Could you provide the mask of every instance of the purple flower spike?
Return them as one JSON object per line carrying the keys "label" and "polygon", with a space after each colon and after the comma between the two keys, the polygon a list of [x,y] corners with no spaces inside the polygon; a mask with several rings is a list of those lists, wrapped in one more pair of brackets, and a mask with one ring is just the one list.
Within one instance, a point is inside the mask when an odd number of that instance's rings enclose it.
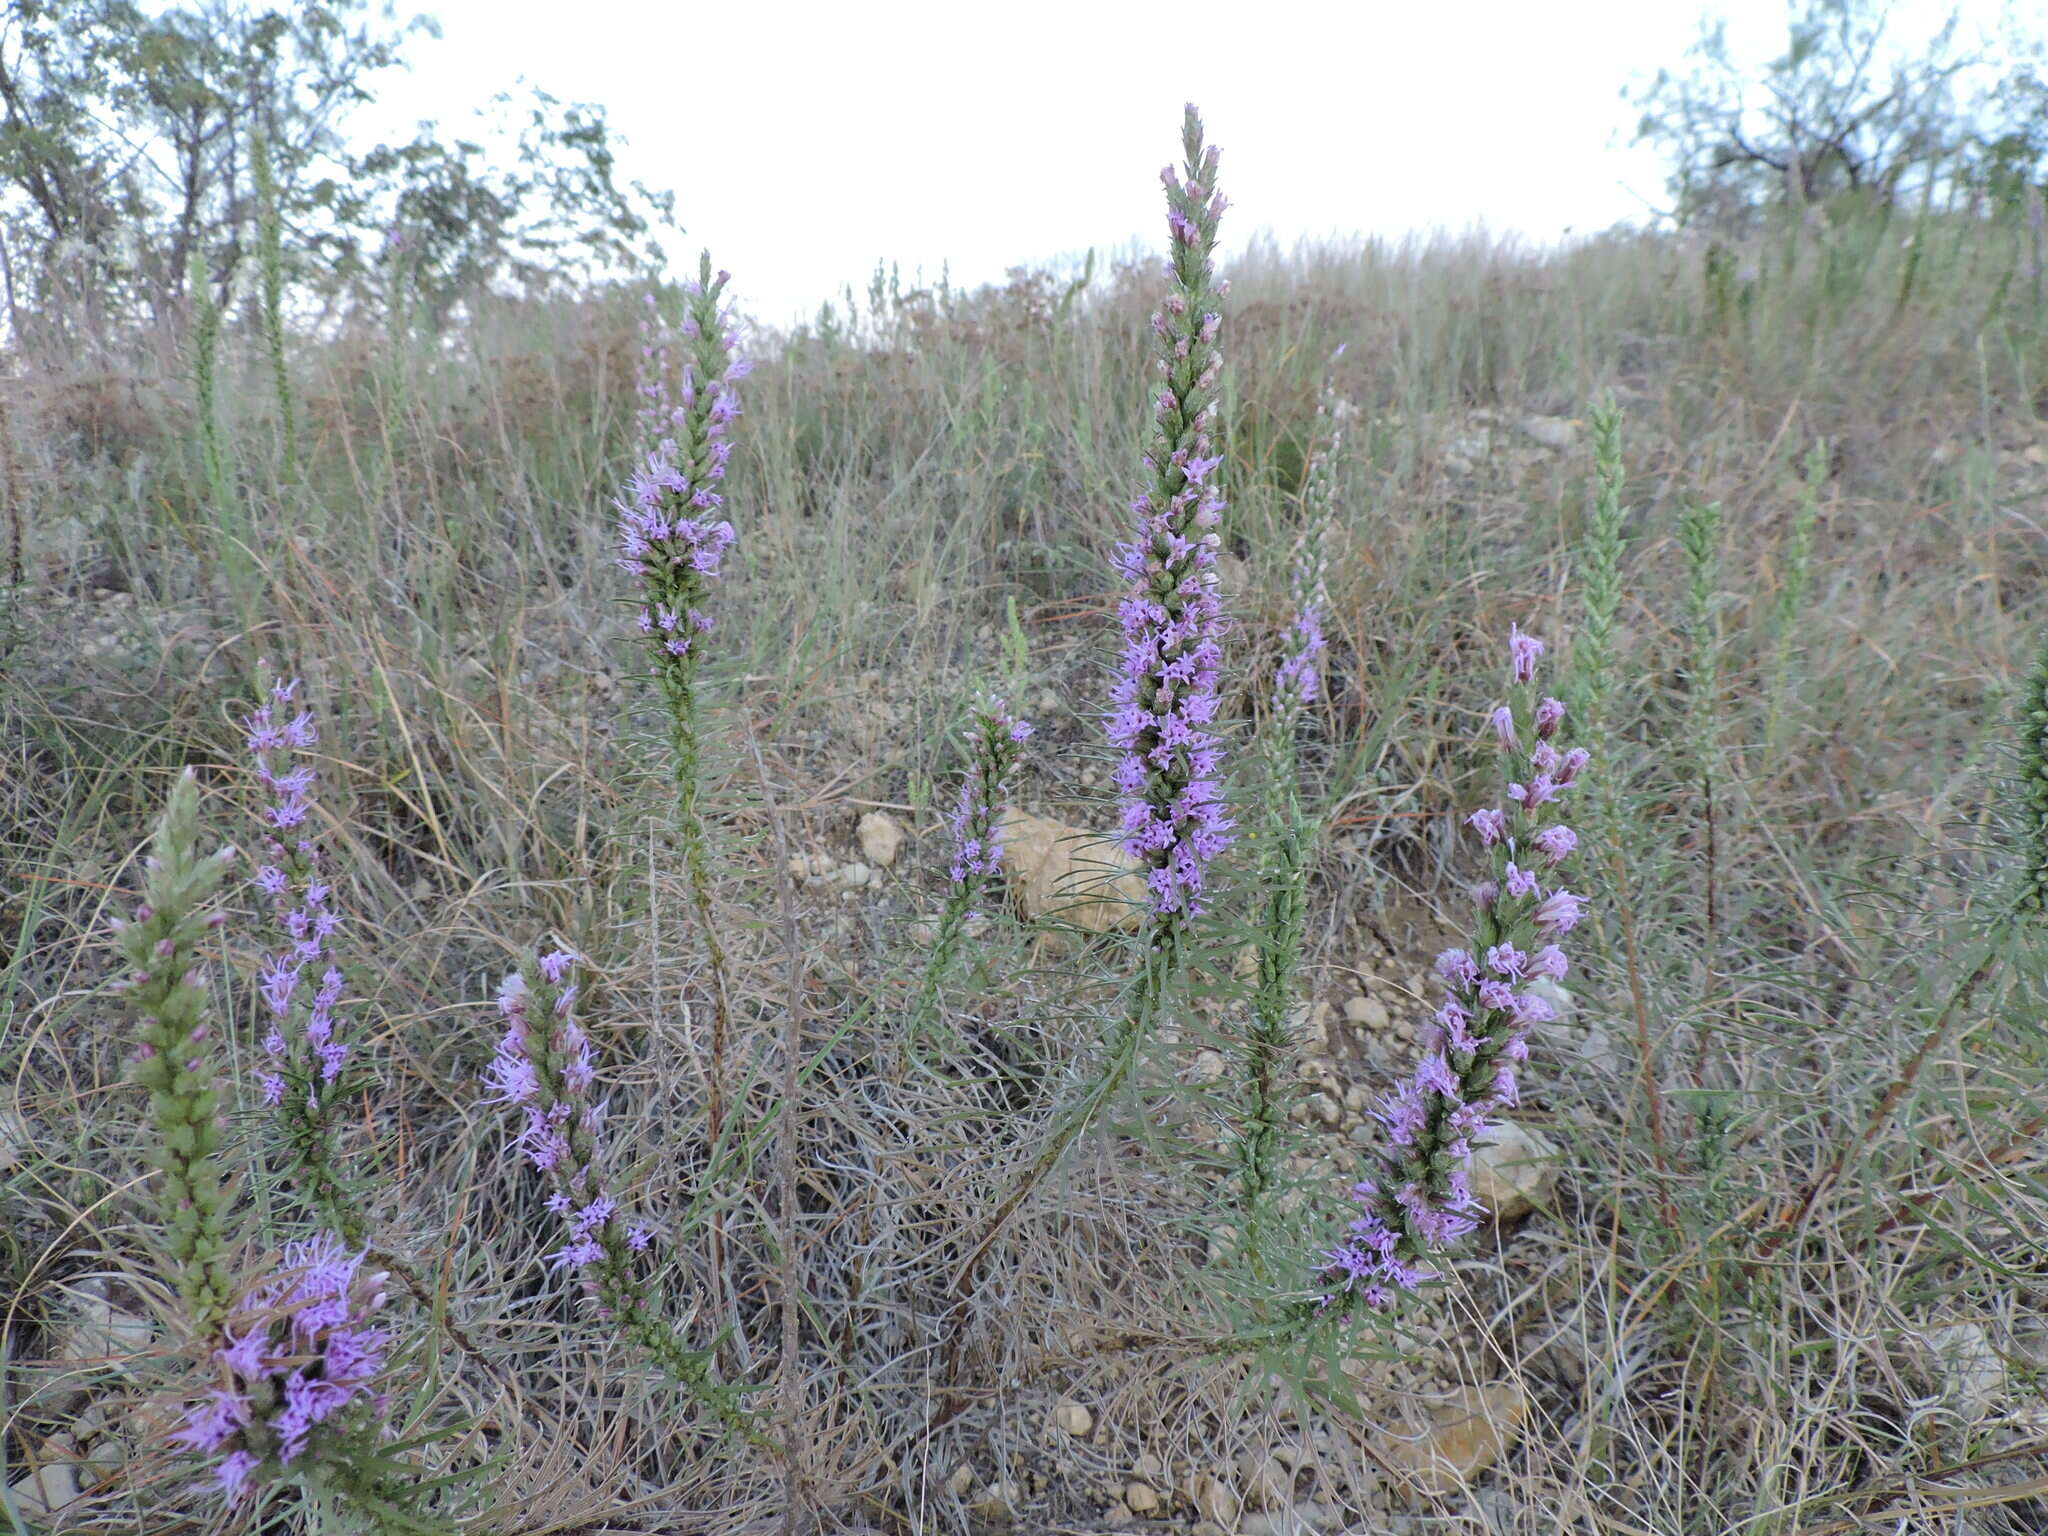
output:
{"label": "purple flower spike", "polygon": [[1518,627],[1511,624],[1510,645],[1511,670],[1514,682],[1524,684],[1533,681],[1536,661],[1544,652],[1543,641],[1520,631]]}
{"label": "purple flower spike", "polygon": [[[1166,388],[1159,392],[1146,458],[1154,481],[1133,504],[1138,522],[1131,540],[1116,547],[1116,568],[1127,585],[1119,612],[1125,650],[1111,694],[1110,743],[1120,754],[1115,778],[1122,798],[1122,848],[1144,865],[1154,918],[1174,921],[1202,911],[1207,867],[1233,840],[1221,787],[1222,741],[1214,731],[1225,622],[1216,567],[1224,502],[1216,485],[1222,461],[1214,440],[1221,355],[1212,318],[1220,309],[1212,266],[1218,214],[1169,171],[1164,177],[1172,255],[1160,334]],[[1190,180],[1214,187],[1216,153],[1202,148],[1199,118],[1189,109],[1184,136]],[[1298,699],[1305,682],[1299,666],[1292,681]]]}
{"label": "purple flower spike", "polygon": [[[1491,715],[1508,772],[1528,779],[1509,785],[1513,811],[1487,809],[1467,817],[1492,859],[1491,877],[1477,886],[1478,908],[1474,949],[1447,949],[1435,963],[1448,995],[1434,1017],[1414,1079],[1386,1098],[1376,1113],[1388,1134],[1374,1174],[1358,1183],[1353,1197],[1363,1212],[1351,1222],[1349,1240],[1327,1254],[1321,1306],[1351,1302],[1382,1312],[1436,1274],[1424,1259],[1471,1233],[1483,1212],[1470,1192],[1465,1161],[1493,1115],[1520,1102],[1516,1068],[1529,1058],[1529,1032],[1557,1016],[1552,1002],[1526,984],[1535,978],[1564,979],[1569,959],[1555,941],[1584,918],[1586,899],[1516,861],[1516,849],[1535,848],[1552,871],[1576,851],[1578,836],[1553,818],[1549,806],[1588,762],[1582,748],[1558,755],[1549,743],[1563,719],[1563,707],[1548,696],[1532,703],[1529,688],[1543,643],[1515,629],[1510,640],[1512,700]],[[1526,758],[1518,744],[1537,742]]]}
{"label": "purple flower spike", "polygon": [[643,578],[646,604],[637,618],[638,628],[649,637],[658,668],[693,673],[697,652],[693,637],[711,628],[712,619],[699,608],[736,536],[731,523],[718,515],[725,501],[721,489],[732,447],[728,429],[741,412],[736,386],[749,368],[733,358],[720,304],[727,274],[712,275],[708,255],[701,262],[701,280],[688,288],[691,296],[682,330],[689,347],[673,392],[670,345],[651,294],[643,332],[640,423],[645,457],[614,504],[619,513],[619,567]]}
{"label": "purple flower spike", "polygon": [[577,1273],[598,1287],[623,1296],[629,1255],[644,1252],[652,1240],[649,1227],[631,1219],[605,1185],[602,1125],[605,1104],[595,1097],[598,1087],[589,1038],[574,1016],[576,954],[560,949],[536,958],[533,983],[521,972],[508,973],[500,987],[496,1006],[505,1027],[484,1077],[492,1092],[484,1102],[504,1104],[518,1112],[511,1149],[543,1177],[549,1189],[544,1207],[562,1223],[563,1239],[545,1260],[551,1271]]}
{"label": "purple flower spike", "polygon": [[[1324,622],[1328,611],[1325,557],[1323,551],[1324,530],[1319,524],[1311,529],[1292,579],[1296,611],[1286,638],[1286,655],[1278,669],[1275,682],[1275,708],[1282,717],[1282,729],[1287,728],[1300,709],[1314,703],[1321,693],[1323,664],[1327,650]],[[1205,318],[1205,331],[1213,332],[1214,314]]]}
{"label": "purple flower spike", "polygon": [[278,1268],[242,1296],[234,1309],[240,1334],[213,1353],[224,1382],[187,1410],[182,1424],[166,1437],[174,1444],[216,1460],[213,1479],[232,1504],[242,1499],[266,1465],[291,1465],[321,1436],[351,1434],[382,1416],[383,1396],[376,1383],[385,1370],[393,1334],[373,1325],[385,1299],[385,1275],[363,1272],[364,1253],[349,1250],[332,1232],[286,1245]]}
{"label": "purple flower spike", "polygon": [[[300,684],[292,679],[275,682],[258,708],[241,722],[254,769],[270,800],[261,813],[264,828],[253,885],[266,900],[278,929],[277,947],[261,962],[259,993],[267,1021],[257,1081],[264,1104],[283,1110],[296,1127],[317,1131],[342,1089],[338,1084],[352,1048],[341,1038],[347,1023],[337,1013],[344,986],[342,973],[327,962],[327,945],[344,921],[332,901],[332,885],[321,874],[323,850],[312,831],[314,767],[293,757],[318,745],[318,728],[310,710],[287,712]],[[297,831],[288,842],[282,833]]]}
{"label": "purple flower spike", "polygon": [[954,851],[948,874],[970,915],[988,882],[1001,872],[1000,823],[1007,804],[1008,782],[1019,756],[1020,745],[1032,735],[1031,723],[1011,717],[1003,700],[991,699],[977,710],[970,763],[950,825]]}

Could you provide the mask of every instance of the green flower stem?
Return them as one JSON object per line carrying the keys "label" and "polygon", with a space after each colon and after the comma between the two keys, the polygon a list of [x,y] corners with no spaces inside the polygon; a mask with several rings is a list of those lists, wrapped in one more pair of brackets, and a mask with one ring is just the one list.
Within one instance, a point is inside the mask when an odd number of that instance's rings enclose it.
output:
{"label": "green flower stem", "polygon": [[220,1099],[215,1086],[199,945],[220,923],[219,915],[206,911],[235,852],[230,848],[204,858],[198,854],[198,788],[189,768],[178,779],[156,832],[144,887],[144,906],[119,931],[119,945],[131,968],[131,997],[142,1028],[134,1077],[149,1092],[151,1115],[158,1141],[154,1157],[163,1175],[158,1190],[160,1245],[176,1271],[176,1286],[200,1337],[217,1336],[233,1299],[225,1176],[218,1159]]}

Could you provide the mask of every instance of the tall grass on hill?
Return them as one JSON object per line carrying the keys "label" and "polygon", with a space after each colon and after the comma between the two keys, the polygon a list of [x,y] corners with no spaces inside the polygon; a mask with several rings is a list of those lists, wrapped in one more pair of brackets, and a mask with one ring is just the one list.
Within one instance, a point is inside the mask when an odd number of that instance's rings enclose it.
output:
{"label": "tall grass on hill", "polygon": [[[951,1375],[939,1371],[961,1263],[1060,1123],[1119,995],[1115,941],[995,924],[976,977],[943,1004],[985,1050],[950,1073],[886,1071],[900,934],[944,899],[943,859],[912,856],[860,888],[812,876],[791,896],[793,943],[733,924],[732,1123],[787,1136],[790,1181],[733,1177],[719,1274],[684,1186],[707,1166],[701,1077],[676,1021],[636,1006],[701,985],[701,954],[653,920],[689,897],[686,874],[647,850],[637,742],[665,726],[619,623],[609,499],[635,448],[635,307],[619,293],[539,305],[480,295],[433,344],[364,314],[288,348],[301,493],[279,495],[272,355],[224,316],[215,395],[221,451],[249,502],[247,609],[226,578],[213,474],[192,417],[191,355],[26,359],[0,384],[35,511],[0,711],[0,1150],[21,1116],[28,1155],[1,1168],[9,1471],[90,1433],[66,1382],[117,1417],[135,1385],[103,1356],[47,1374],[87,1299],[171,1326],[135,1187],[154,1138],[134,1115],[101,920],[174,766],[231,763],[244,748],[229,701],[261,652],[305,658],[341,902],[362,953],[362,1047],[390,1063],[347,1106],[391,1153],[374,1198],[435,1299],[503,1372],[447,1356],[402,1403],[406,1424],[478,1426],[430,1455],[453,1471],[493,1458],[474,1529],[773,1522],[791,1505],[783,1453],[679,1423],[660,1384],[622,1366],[546,1266],[565,1241],[478,1093],[504,937],[557,928],[617,942],[578,998],[580,1027],[609,1065],[608,1175],[678,1221],[661,1235],[659,1286],[679,1317],[713,1294],[736,1361],[782,1360],[805,1497],[829,1520],[971,1530],[1000,1494],[1016,1528],[1092,1525],[1136,1477],[1192,1521],[1197,1473],[1249,1497],[1282,1448],[1289,1496],[1340,1523],[1459,1530],[1481,1516],[1461,1492],[1409,1496],[1352,1452],[1354,1427],[1427,1380],[1517,1393],[1523,1430],[1486,1473],[1485,1519],[1519,1533],[1593,1523],[1698,1536],[1969,1519],[1984,1536],[2030,1536],[2044,1522],[2029,1314],[2040,1310],[2043,1053],[2036,958],[2002,914],[2031,855],[1994,843],[1989,761],[2048,625],[2038,526],[2042,319],[2010,265],[2028,227],[1927,212],[1910,232],[1857,218],[1729,235],[1722,320],[1691,236],[1605,235],[1553,254],[1485,240],[1243,251],[1229,265],[1232,380],[1214,437],[1232,503],[1216,532],[1238,627],[1220,709],[1248,718],[1294,614],[1288,571],[1325,358],[1348,342],[1331,385],[1357,407],[1329,560],[1326,688],[1297,747],[1305,794],[1330,808],[1303,904],[1304,1065],[1375,1092],[1414,1069],[1412,1043],[1334,1022],[1357,974],[1405,985],[1436,948],[1480,860],[1443,831],[1490,801],[1493,614],[1589,654],[1592,589],[1603,591],[1601,714],[1562,694],[1601,756],[1580,856],[1610,880],[1512,1115],[1560,1144],[1558,1191],[1526,1224],[1471,1234],[1388,1365],[1346,1344],[1358,1391],[1276,1398],[1258,1360],[1216,1356],[1219,1227],[1237,1190],[1226,1117],[1187,1081],[1231,1025],[1205,980],[1130,1073],[1131,1113],[1099,1120],[985,1252]],[[896,295],[760,346],[726,514],[742,529],[718,601],[731,721],[807,870],[845,861],[856,815],[877,804],[912,822],[914,856],[945,840],[916,793],[956,767],[934,721],[995,665],[1011,598],[1049,705],[1009,788],[1015,804],[1090,826],[1115,764],[1087,759],[1116,596],[1105,573],[1152,421],[1131,397],[1154,349],[1151,266]],[[1679,509],[1718,503],[1716,945],[1708,962],[1697,803],[1676,770],[1701,673]],[[1321,1234],[1360,1167],[1350,1127],[1291,1126],[1270,1206],[1275,1246]],[[117,1471],[81,1476],[80,1521],[201,1529],[191,1482],[105,1433]],[[757,806],[715,753],[703,792],[735,830],[707,874],[722,912],[760,907],[771,878]],[[1591,453],[1584,403],[1610,392],[1629,423]],[[1041,1438],[1058,1397],[1092,1408],[1090,1438]],[[1989,1366],[1966,1381],[1927,1341],[1962,1336]],[[221,1055],[250,1018],[216,989]],[[1643,1106],[1665,1104],[1658,1178]]]}

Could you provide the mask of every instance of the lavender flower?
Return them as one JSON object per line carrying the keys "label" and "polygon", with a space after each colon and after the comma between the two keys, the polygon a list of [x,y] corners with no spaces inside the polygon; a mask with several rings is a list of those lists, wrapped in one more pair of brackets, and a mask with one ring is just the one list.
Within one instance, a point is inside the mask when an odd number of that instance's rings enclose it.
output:
{"label": "lavender flower", "polygon": [[385,1275],[362,1272],[364,1253],[351,1250],[330,1232],[285,1246],[280,1265],[268,1280],[242,1294],[212,1355],[220,1382],[188,1408],[182,1424],[167,1436],[174,1445],[214,1460],[213,1479],[233,1503],[264,1473],[288,1470],[304,1456],[318,1464],[340,1450],[339,1441],[374,1429],[384,1416],[385,1398],[378,1384],[388,1362],[392,1333],[372,1325],[385,1300]]}
{"label": "lavender flower", "polygon": [[736,386],[751,366],[731,356],[737,337],[729,308],[719,303],[729,274],[712,272],[709,254],[703,254],[698,281],[687,286],[688,303],[681,330],[687,344],[677,389],[668,391],[667,353],[651,331],[644,351],[650,377],[643,384],[643,430],[660,434],[620,499],[620,567],[641,578],[643,603],[636,622],[647,643],[669,721],[678,826],[693,904],[705,940],[712,995],[711,1057],[707,1071],[707,1130],[715,1144],[723,1133],[724,1063],[731,1022],[725,959],[715,928],[701,810],[696,685],[701,636],[713,628],[707,592],[736,536],[730,522],[721,517],[723,483],[732,446],[728,429],[740,412]]}
{"label": "lavender flower", "polygon": [[[1300,708],[1313,703],[1320,694],[1322,664],[1327,647],[1323,626],[1328,613],[1326,541],[1336,519],[1337,490],[1335,468],[1343,449],[1343,423],[1354,410],[1326,378],[1319,395],[1303,487],[1305,529],[1291,580],[1295,611],[1287,636],[1286,655],[1276,675],[1275,709],[1289,728]],[[1340,344],[1327,361],[1332,369],[1346,348]]]}
{"label": "lavender flower", "polygon": [[[280,947],[263,962],[260,992],[270,1021],[262,1043],[268,1063],[259,1076],[264,1103],[281,1107],[288,1088],[307,1114],[317,1117],[350,1052],[336,1036],[335,1006],[344,980],[336,968],[323,965],[326,943],[342,921],[330,903],[331,885],[320,877],[321,849],[308,828],[314,770],[293,757],[316,746],[319,734],[310,710],[285,716],[299,683],[294,679],[273,684],[266,702],[242,721],[257,776],[271,799],[263,811],[262,863],[253,883],[270,904],[281,935]],[[317,972],[321,980],[301,1018],[294,1016],[307,978]]]}
{"label": "lavender flower", "polygon": [[1164,170],[1172,253],[1166,269],[1172,288],[1152,323],[1164,349],[1147,460],[1153,484],[1130,504],[1138,524],[1132,541],[1117,546],[1116,567],[1129,586],[1119,611],[1125,645],[1107,734],[1121,754],[1115,777],[1122,800],[1122,847],[1146,866],[1153,913],[1166,922],[1200,913],[1207,865],[1232,841],[1219,778],[1223,747],[1214,730],[1224,617],[1217,586],[1218,523],[1225,504],[1213,479],[1222,461],[1214,442],[1221,354],[1216,344],[1220,291],[1211,268],[1215,237],[1224,199],[1215,191],[1218,151],[1203,149],[1200,119],[1190,104],[1184,122],[1186,179]]}
{"label": "lavender flower", "polygon": [[[1530,1030],[1553,1017],[1552,1007],[1529,983],[1539,978],[1563,979],[1569,962],[1557,942],[1584,914],[1584,897],[1543,880],[1576,848],[1576,835],[1555,818],[1560,795],[1574,784],[1588,757],[1581,748],[1560,756],[1552,742],[1565,714],[1557,699],[1533,697],[1533,678],[1542,643],[1516,629],[1510,639],[1511,697],[1492,724],[1511,777],[1510,806],[1485,809],[1466,819],[1493,860],[1494,878],[1482,885],[1474,947],[1441,953],[1434,967],[1447,992],[1432,1021],[1413,1081],[1384,1098],[1375,1113],[1388,1135],[1377,1172],[1358,1183],[1353,1196],[1360,1208],[1345,1241],[1326,1255],[1324,1306],[1351,1297],[1380,1312],[1437,1274],[1428,1259],[1472,1231],[1483,1212],[1467,1185],[1466,1161],[1494,1113],[1519,1102],[1515,1069],[1528,1058]],[[1519,863],[1532,848],[1542,853],[1543,873]]]}
{"label": "lavender flower", "polygon": [[299,758],[318,744],[317,726],[309,709],[291,709],[299,683],[294,679],[274,683],[261,705],[241,722],[256,774],[267,793],[259,844],[263,860],[252,882],[273,913],[279,944],[261,963],[258,992],[266,1018],[258,1080],[264,1104],[277,1110],[297,1179],[309,1199],[351,1243],[362,1240],[362,1218],[333,1164],[331,1115],[350,1085],[344,1075],[352,1049],[342,1037],[344,1022],[337,1013],[346,981],[326,947],[343,922],[322,869],[323,852],[313,826],[314,767]]}
{"label": "lavender flower", "polygon": [[1322,664],[1328,646],[1323,628],[1328,606],[1325,578],[1326,563],[1322,551],[1322,529],[1313,529],[1292,581],[1296,607],[1286,638],[1286,655],[1276,673],[1275,708],[1289,726],[1302,708],[1313,703],[1320,696]]}
{"label": "lavender flower", "polygon": [[1002,871],[1001,821],[1005,811],[1009,779],[1033,727],[1029,722],[1013,717],[1001,699],[989,699],[976,710],[969,764],[950,825],[954,853],[948,871],[951,887],[938,926],[920,993],[912,1011],[912,1033],[923,1030],[936,1008],[940,988],[953,963],[967,923],[979,916],[977,908],[990,882]]}
{"label": "lavender flower", "polygon": [[1007,782],[1019,756],[1019,747],[1034,733],[1030,722],[1011,717],[1003,700],[993,699],[977,711],[972,762],[963,783],[950,827],[955,852],[948,876],[970,908],[989,879],[1001,872],[1000,822],[1006,806]]}
{"label": "lavender flower", "polygon": [[731,355],[738,336],[719,301],[729,275],[712,275],[708,254],[703,258],[701,281],[688,285],[689,310],[682,329],[690,343],[678,390],[671,397],[667,343],[650,313],[644,332],[641,425],[649,440],[643,461],[630,477],[625,495],[618,499],[621,569],[644,578],[645,602],[636,622],[665,671],[694,657],[694,636],[711,630],[713,620],[697,607],[735,537],[731,523],[718,516],[724,500],[721,486],[731,451],[730,424],[740,414],[736,386],[752,365]]}
{"label": "lavender flower", "polygon": [[728,1391],[711,1380],[707,1354],[687,1348],[662,1315],[635,1261],[653,1246],[653,1227],[644,1221],[631,1219],[605,1185],[603,1131],[606,1101],[597,1098],[591,1042],[575,1016],[577,956],[561,949],[537,958],[531,983],[521,971],[506,975],[496,1001],[505,1028],[485,1077],[492,1091],[485,1102],[509,1105],[520,1119],[511,1150],[542,1176],[550,1191],[545,1207],[560,1221],[560,1243],[545,1260],[551,1272],[574,1274],[604,1319],[733,1427],[754,1434]]}

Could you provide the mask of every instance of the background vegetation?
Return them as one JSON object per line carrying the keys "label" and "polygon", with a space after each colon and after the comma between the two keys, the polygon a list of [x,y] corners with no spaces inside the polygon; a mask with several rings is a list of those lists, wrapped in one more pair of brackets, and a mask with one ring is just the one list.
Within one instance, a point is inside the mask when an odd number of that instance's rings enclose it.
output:
{"label": "background vegetation", "polygon": [[[503,181],[455,144],[371,151],[347,200],[317,92],[347,99],[400,39],[363,32],[351,11],[152,13],[82,2],[16,7],[1,47],[11,320],[0,406],[6,581],[0,614],[0,1287],[6,1336],[0,1447],[17,1523],[115,1531],[208,1529],[188,1472],[147,1432],[164,1295],[141,1234],[142,1140],[105,919],[134,898],[139,847],[176,771],[199,765],[211,824],[230,840],[256,798],[236,760],[259,657],[300,672],[324,719],[321,799],[356,945],[353,1015],[382,1071],[351,1134],[382,1235],[483,1348],[422,1371],[406,1415],[468,1424],[448,1455],[494,1467],[478,1530],[735,1530],[801,1503],[825,1529],[1095,1529],[1140,1518],[1279,1530],[2033,1533],[2048,1523],[2042,1104],[2048,1091],[2035,946],[1986,936],[2039,845],[2014,836],[2014,711],[2048,619],[2048,334],[2036,142],[1962,112],[1907,156],[1922,174],[1750,179],[1720,212],[1542,254],[1479,239],[1240,250],[1228,264],[1225,545],[1241,717],[1280,647],[1309,437],[1325,375],[1348,414],[1329,558],[1332,675],[1300,750],[1305,797],[1320,819],[1283,1199],[1303,1228],[1360,1163],[1364,1104],[1411,1064],[1428,959],[1454,933],[1470,870],[1454,819],[1491,798],[1482,732],[1510,619],[1574,651],[1605,525],[1614,562],[1597,762],[1606,779],[1595,932],[1568,1019],[1537,1044],[1517,1122],[1549,1138],[1561,1176],[1529,1217],[1486,1234],[1396,1358],[1336,1361],[1359,1398],[1317,1410],[1250,1357],[1200,1347],[1240,1307],[1214,1194],[1231,1175],[1212,1057],[1241,1029],[1224,951],[1196,1008],[990,1257],[953,1353],[944,1352],[962,1249],[1029,1162],[1095,1035],[1116,960],[1101,941],[1001,913],[947,1008],[968,1053],[944,1081],[903,1067],[890,1022],[916,990],[916,923],[940,905],[944,816],[973,684],[1000,676],[1035,723],[1019,803],[1075,827],[1105,828],[1111,794],[1096,712],[1114,633],[1108,557],[1138,457],[1154,268],[1029,273],[972,293],[874,285],[794,335],[757,334],[734,470],[705,774],[751,1146],[668,1251],[738,1373],[790,1372],[801,1477],[698,1424],[588,1333],[540,1265],[536,1195],[478,1097],[496,978],[543,932],[593,958],[585,1016],[613,1074],[611,1121],[644,1208],[703,1194],[701,964],[661,793],[661,716],[629,624],[607,510],[632,447],[641,285],[576,278],[541,225],[589,196],[618,236],[592,256],[614,280],[653,222],[615,191],[594,119],[537,118],[574,177]],[[1387,1437],[1415,1402],[1483,1389],[1504,1432],[1464,1485],[1405,1478]],[[182,193],[108,154],[59,108],[92,90],[158,135]],[[1623,409],[1619,497],[1597,498],[1589,407],[1608,395]],[[879,807],[914,834],[887,868],[859,846],[856,821]],[[252,999],[222,977],[215,1014],[250,1054]],[[21,1490],[62,1464],[79,1498],[45,1517]],[[274,210],[285,320],[264,305],[264,212]],[[278,193],[262,195],[247,157],[260,129]]]}

